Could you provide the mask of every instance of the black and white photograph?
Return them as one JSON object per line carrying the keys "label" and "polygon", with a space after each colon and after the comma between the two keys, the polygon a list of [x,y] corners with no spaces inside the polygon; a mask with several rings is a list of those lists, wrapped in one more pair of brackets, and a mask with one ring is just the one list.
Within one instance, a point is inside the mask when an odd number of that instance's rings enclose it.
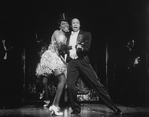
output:
{"label": "black and white photograph", "polygon": [[76,0],[72,1],[62,0],[0,0],[0,64],[1,68],[0,73],[0,117],[149,117],[149,2],[146,0],[89,0]]}

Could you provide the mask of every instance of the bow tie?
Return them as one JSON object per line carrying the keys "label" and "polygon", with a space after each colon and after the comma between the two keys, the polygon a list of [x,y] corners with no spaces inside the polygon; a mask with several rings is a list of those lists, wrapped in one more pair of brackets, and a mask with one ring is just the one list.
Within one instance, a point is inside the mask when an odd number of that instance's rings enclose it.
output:
{"label": "bow tie", "polygon": [[76,32],[73,31],[71,31],[71,35],[72,35]]}
{"label": "bow tie", "polygon": [[72,31],[71,34],[72,35],[78,33],[78,31],[76,32]]}

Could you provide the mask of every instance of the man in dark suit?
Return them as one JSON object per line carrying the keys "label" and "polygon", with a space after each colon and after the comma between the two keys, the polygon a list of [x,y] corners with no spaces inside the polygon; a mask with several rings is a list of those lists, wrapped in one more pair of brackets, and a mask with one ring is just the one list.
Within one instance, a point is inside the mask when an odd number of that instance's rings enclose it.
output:
{"label": "man in dark suit", "polygon": [[68,74],[67,78],[67,82],[69,97],[71,105],[72,111],[73,109],[72,114],[79,114],[81,111],[80,105],[77,99],[77,92],[76,83],[80,73],[84,76],[85,79],[96,92],[97,94],[100,98],[106,105],[108,107],[114,111],[116,115],[117,114],[122,114],[120,109],[113,104],[108,93],[105,88],[99,81],[97,75],[93,69],[91,65],[88,57],[88,53],[90,49],[91,41],[91,33],[89,32],[85,32],[81,30],[80,29],[80,23],[79,19],[75,18],[73,18],[71,22],[72,24],[72,30],[73,30],[68,41],[68,46],[72,48],[69,51],[68,58],[67,56],[68,65],[68,69],[67,74]]}

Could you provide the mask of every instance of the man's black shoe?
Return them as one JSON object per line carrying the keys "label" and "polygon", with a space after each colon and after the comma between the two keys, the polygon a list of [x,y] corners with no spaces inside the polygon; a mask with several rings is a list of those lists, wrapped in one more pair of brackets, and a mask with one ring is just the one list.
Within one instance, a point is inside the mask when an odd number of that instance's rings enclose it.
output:
{"label": "man's black shoe", "polygon": [[81,112],[77,110],[74,110],[70,113],[73,114],[79,114]]}
{"label": "man's black shoe", "polygon": [[115,114],[120,115],[122,115],[122,113],[120,109],[119,108],[115,108],[117,109],[114,109]]}

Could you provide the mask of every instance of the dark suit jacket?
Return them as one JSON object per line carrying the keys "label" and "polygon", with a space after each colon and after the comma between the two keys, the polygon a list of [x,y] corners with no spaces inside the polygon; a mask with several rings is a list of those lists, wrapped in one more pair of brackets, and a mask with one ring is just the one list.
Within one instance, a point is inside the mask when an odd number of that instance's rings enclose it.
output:
{"label": "dark suit jacket", "polygon": [[[77,59],[81,58],[85,58],[88,62],[89,61],[88,54],[90,49],[91,41],[91,33],[90,32],[86,32],[81,30],[80,31],[77,38],[77,44],[82,44],[83,48],[83,50],[79,48],[78,50],[77,48],[77,54],[79,58]],[[67,63],[70,59],[69,54],[68,52]],[[69,44],[70,36],[67,41],[67,44]]]}

